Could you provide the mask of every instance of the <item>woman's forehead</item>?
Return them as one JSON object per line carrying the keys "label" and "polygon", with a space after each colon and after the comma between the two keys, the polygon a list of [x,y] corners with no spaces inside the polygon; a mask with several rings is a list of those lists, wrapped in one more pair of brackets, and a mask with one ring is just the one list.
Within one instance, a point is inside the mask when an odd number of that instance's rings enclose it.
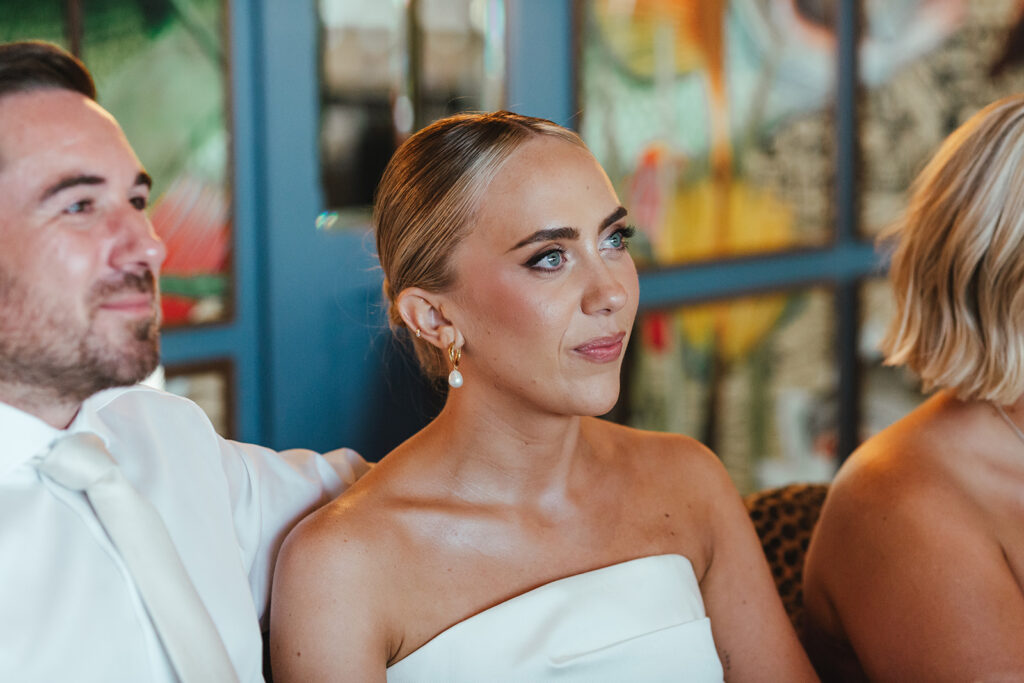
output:
{"label": "woman's forehead", "polygon": [[482,194],[474,222],[483,231],[507,238],[520,232],[526,233],[555,224],[585,228],[589,222],[597,223],[618,206],[618,200],[609,180],[593,156],[584,148],[552,136],[538,136],[525,143],[511,155]]}

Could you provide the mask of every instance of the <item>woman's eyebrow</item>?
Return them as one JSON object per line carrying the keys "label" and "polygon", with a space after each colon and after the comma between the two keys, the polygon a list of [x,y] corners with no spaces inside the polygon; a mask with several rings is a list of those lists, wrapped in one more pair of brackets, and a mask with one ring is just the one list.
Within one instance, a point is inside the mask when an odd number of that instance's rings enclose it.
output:
{"label": "woman's eyebrow", "polygon": [[559,227],[539,230],[519,242],[507,251],[513,251],[529,244],[551,240],[566,239],[572,239],[574,240],[579,238],[579,231],[571,227]]}
{"label": "woman's eyebrow", "polygon": [[626,216],[628,212],[623,206],[620,206],[601,222],[598,233]]}
{"label": "woman's eyebrow", "polygon": [[[568,227],[558,227],[539,230],[530,235],[513,246],[507,251],[513,251],[527,245],[534,243],[552,240],[565,239],[570,239],[574,240],[579,238],[579,232],[576,228]],[[627,211],[624,207],[620,206],[601,222],[597,231],[599,232],[623,218],[627,215]]]}

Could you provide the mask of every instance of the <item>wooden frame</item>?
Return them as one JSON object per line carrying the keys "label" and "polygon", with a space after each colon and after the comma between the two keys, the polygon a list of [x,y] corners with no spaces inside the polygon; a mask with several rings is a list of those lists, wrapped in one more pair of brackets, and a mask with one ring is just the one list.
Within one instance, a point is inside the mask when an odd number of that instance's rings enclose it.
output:
{"label": "wooden frame", "polygon": [[[218,433],[225,438],[232,439],[237,437],[236,404],[235,390],[236,382],[234,363],[228,358],[215,359],[167,365],[165,369],[165,379],[167,390],[195,401],[206,412]],[[195,381],[200,380],[212,380],[220,384],[219,396],[210,396],[206,391],[200,392],[185,390],[175,390],[175,380]]]}

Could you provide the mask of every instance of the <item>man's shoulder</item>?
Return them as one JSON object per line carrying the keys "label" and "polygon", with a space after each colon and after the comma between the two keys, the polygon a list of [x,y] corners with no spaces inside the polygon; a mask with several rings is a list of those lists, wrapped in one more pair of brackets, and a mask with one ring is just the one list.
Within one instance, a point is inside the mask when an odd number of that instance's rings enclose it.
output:
{"label": "man's shoulder", "polygon": [[215,434],[212,424],[204,411],[192,400],[144,385],[132,385],[108,389],[93,395],[83,405],[84,417],[87,424],[92,423],[101,431],[109,430],[114,433],[136,432],[156,434],[174,433],[176,438],[199,437],[205,439]]}
{"label": "man's shoulder", "polygon": [[199,406],[187,398],[142,384],[132,385],[112,388],[97,393],[87,399],[84,405],[94,412],[101,412],[114,409],[121,410],[135,410],[157,409],[193,413],[197,411],[203,414]]}

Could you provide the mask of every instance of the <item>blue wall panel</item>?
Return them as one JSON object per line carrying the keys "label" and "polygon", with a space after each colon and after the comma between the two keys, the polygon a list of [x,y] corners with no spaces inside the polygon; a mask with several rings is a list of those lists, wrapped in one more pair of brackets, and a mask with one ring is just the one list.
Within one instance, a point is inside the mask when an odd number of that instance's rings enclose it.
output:
{"label": "blue wall panel", "polygon": [[574,127],[573,104],[574,100],[573,81],[572,1],[568,0],[507,0],[507,56],[506,60],[507,80],[506,94],[507,108],[518,113],[545,118],[568,127]]}
{"label": "blue wall panel", "polygon": [[321,450],[343,445],[360,446],[367,441],[361,396],[371,380],[365,359],[373,331],[371,303],[379,289],[379,277],[369,240],[362,233],[320,231],[314,222],[322,207],[317,143],[318,139],[317,28],[314,2],[296,3],[262,0],[262,26],[264,157],[267,180],[262,192],[266,227],[263,276],[266,287],[262,334],[266,346],[263,391],[267,444],[277,448],[306,446]]}

